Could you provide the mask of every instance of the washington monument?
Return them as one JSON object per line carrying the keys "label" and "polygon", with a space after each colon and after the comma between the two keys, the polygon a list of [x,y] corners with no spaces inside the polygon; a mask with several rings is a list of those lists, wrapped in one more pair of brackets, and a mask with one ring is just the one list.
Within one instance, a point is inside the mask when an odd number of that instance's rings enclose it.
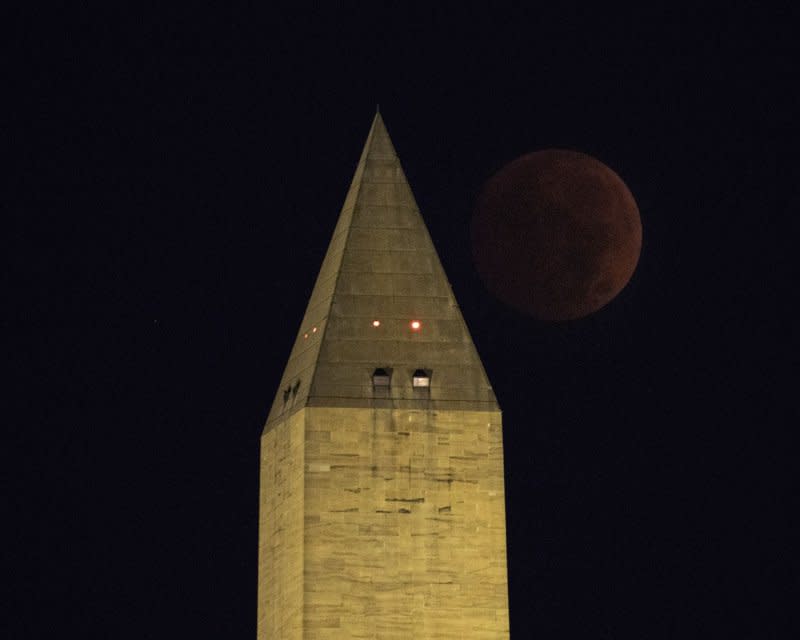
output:
{"label": "washington monument", "polygon": [[507,639],[509,635],[501,411],[380,114],[376,114],[272,405],[261,439],[258,593],[258,640],[360,639],[405,640]]}

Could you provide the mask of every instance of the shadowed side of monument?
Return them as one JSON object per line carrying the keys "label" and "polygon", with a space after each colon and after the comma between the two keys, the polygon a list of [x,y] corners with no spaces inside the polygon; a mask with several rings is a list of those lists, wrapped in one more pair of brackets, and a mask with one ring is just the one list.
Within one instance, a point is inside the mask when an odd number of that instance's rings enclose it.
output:
{"label": "shadowed side of monument", "polygon": [[508,638],[508,616],[501,412],[381,117],[376,114],[262,435],[259,552],[258,639],[286,638]]}

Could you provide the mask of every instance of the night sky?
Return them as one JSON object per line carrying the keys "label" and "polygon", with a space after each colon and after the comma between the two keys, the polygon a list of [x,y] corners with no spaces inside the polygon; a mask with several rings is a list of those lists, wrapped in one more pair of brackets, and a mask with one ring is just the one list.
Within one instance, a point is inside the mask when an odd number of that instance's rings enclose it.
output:
{"label": "night sky", "polygon": [[[6,87],[5,149],[12,165],[4,192],[7,368],[3,486],[5,513],[5,638],[255,638],[259,436],[375,112],[381,112],[504,413],[510,607],[512,638],[783,638],[797,621],[787,584],[799,587],[787,554],[798,535],[791,432],[800,423],[789,375],[797,376],[796,340],[790,223],[798,214],[794,34],[789,12],[736,10],[621,14],[530,7],[512,14],[430,8],[299,13],[241,7],[214,12],[183,8],[34,11],[13,16]],[[469,245],[471,211],[484,180],[520,154],[552,147],[578,150],[602,160],[623,178],[639,204],[643,228],[642,256],[632,280],[615,301],[591,317],[560,324],[539,323],[493,300],[474,271]]]}

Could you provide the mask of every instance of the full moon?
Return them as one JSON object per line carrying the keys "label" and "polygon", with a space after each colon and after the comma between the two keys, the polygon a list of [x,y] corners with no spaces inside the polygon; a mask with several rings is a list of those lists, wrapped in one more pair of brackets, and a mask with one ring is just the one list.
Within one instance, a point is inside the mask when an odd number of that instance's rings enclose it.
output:
{"label": "full moon", "polygon": [[629,281],[637,265],[641,249],[642,230],[638,207],[629,189],[617,174],[595,158],[575,151],[549,149],[524,155],[506,165],[487,181],[478,197],[471,225],[472,251],[478,273],[490,292],[507,304],[544,321],[566,321],[586,316],[600,309],[616,297]]}

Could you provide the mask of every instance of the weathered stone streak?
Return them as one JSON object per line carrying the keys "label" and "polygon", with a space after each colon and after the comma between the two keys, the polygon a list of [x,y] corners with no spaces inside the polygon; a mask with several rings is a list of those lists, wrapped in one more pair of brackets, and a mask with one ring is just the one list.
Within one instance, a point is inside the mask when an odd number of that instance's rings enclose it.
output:
{"label": "weathered stone streak", "polygon": [[257,636],[259,640],[303,640],[303,610],[304,500],[305,412],[296,413],[262,436],[261,446],[259,534],[259,575],[263,578],[258,581],[258,611]]}

